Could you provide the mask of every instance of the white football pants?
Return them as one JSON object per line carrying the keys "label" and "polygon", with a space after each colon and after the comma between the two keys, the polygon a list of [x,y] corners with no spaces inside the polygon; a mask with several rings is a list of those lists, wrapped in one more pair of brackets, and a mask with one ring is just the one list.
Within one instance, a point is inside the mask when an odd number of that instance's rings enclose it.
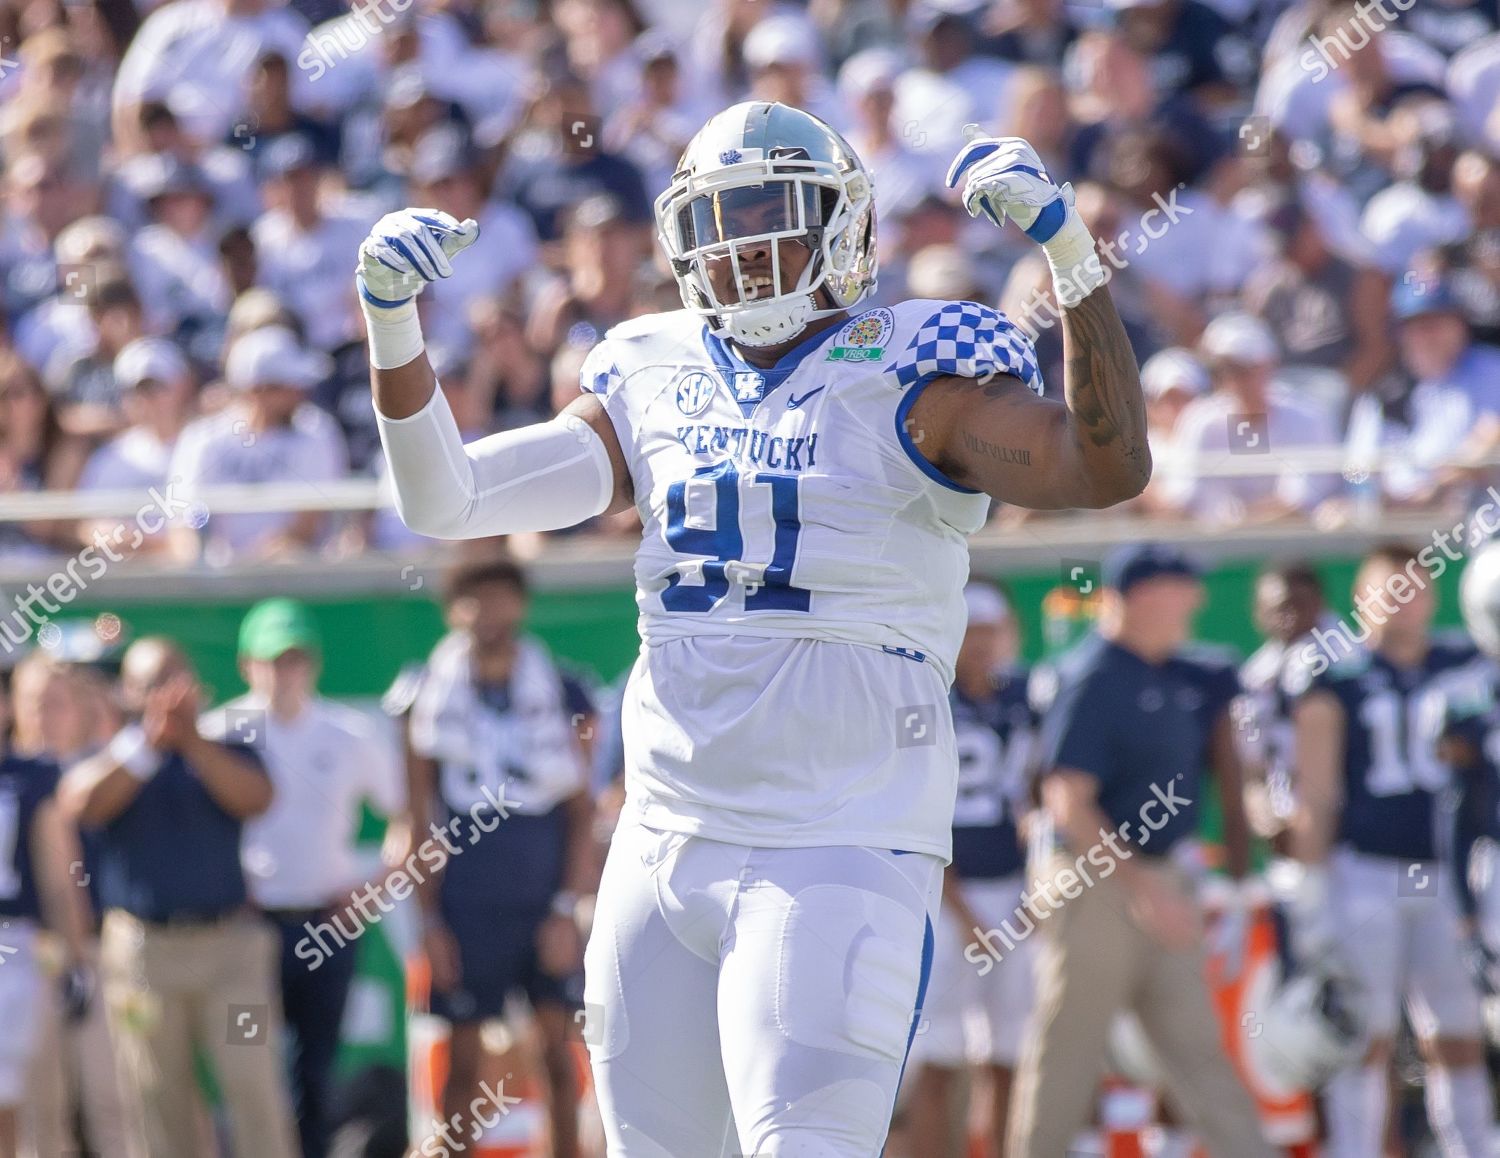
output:
{"label": "white football pants", "polygon": [[616,832],[608,855],[586,958],[584,1026],[611,1158],[877,1158],[882,1148],[929,974],[943,865],[934,856],[852,846],[777,848],[742,846],[625,823]]}

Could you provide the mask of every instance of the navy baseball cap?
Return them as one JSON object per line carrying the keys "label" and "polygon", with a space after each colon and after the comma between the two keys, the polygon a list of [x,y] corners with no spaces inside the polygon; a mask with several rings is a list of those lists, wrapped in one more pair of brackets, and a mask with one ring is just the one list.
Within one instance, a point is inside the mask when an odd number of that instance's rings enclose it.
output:
{"label": "navy baseball cap", "polygon": [[1440,313],[1462,313],[1463,309],[1449,282],[1439,278],[1423,278],[1414,274],[1407,274],[1393,289],[1391,296],[1391,310],[1395,321],[1402,322],[1421,316]]}
{"label": "navy baseball cap", "polygon": [[1104,560],[1101,577],[1104,585],[1125,594],[1132,587],[1144,581],[1163,576],[1173,576],[1198,580],[1202,577],[1201,569],[1191,557],[1177,547],[1162,543],[1146,542],[1120,547]]}

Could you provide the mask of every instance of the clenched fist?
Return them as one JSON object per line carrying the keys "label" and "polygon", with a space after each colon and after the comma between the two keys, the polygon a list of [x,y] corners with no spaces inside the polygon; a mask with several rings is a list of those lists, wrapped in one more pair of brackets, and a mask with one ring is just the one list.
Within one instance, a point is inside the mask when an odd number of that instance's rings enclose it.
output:
{"label": "clenched fist", "polygon": [[360,247],[357,280],[360,294],[366,303],[377,308],[390,309],[407,302],[431,282],[452,276],[451,259],[477,239],[480,227],[472,218],[461,222],[445,212],[428,208],[408,208],[382,216]]}
{"label": "clenched fist", "polygon": [[1033,240],[1046,245],[1063,225],[1074,199],[1071,184],[1056,185],[1031,145],[1021,137],[999,138],[977,138],[964,147],[951,166],[946,179],[947,187],[956,188],[960,179],[964,179],[963,202],[971,216],[983,212],[999,227],[1009,217]]}

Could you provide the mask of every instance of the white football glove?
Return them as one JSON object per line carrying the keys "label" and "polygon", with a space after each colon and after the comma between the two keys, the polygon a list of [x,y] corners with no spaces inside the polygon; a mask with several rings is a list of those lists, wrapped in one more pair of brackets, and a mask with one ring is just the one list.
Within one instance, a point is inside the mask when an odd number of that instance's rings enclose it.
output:
{"label": "white football glove", "polygon": [[1057,185],[1046,171],[1032,146],[1020,137],[976,138],[962,149],[950,168],[945,183],[955,189],[963,179],[962,201],[971,216],[985,215],[998,226],[1011,219],[1033,240],[1042,245],[1053,274],[1054,291],[1059,304],[1066,308],[1074,306],[1110,279],[1097,254],[1094,240],[1074,208],[1074,194],[1070,184]]}
{"label": "white football glove", "polygon": [[973,217],[982,212],[1000,227],[1008,217],[1036,242],[1046,245],[1062,226],[1074,201],[1071,184],[1056,185],[1031,145],[1021,137],[998,138],[976,138],[963,148],[947,172],[947,187],[956,189],[961,178],[964,182],[962,197],[965,208]]}
{"label": "white football glove", "polygon": [[381,217],[360,247],[357,280],[361,297],[367,304],[379,309],[392,309],[410,300],[429,283],[452,276],[451,259],[477,239],[480,227],[472,218],[461,222],[445,212],[428,208],[408,208]]}

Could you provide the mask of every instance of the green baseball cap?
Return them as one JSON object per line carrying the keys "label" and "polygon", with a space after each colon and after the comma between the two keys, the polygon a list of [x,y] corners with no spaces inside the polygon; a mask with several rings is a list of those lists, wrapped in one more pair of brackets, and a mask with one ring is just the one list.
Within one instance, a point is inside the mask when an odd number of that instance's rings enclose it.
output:
{"label": "green baseball cap", "polygon": [[290,650],[301,650],[316,653],[321,649],[320,635],[305,605],[292,599],[278,598],[263,601],[252,607],[243,620],[239,631],[238,652],[243,659],[273,660]]}

